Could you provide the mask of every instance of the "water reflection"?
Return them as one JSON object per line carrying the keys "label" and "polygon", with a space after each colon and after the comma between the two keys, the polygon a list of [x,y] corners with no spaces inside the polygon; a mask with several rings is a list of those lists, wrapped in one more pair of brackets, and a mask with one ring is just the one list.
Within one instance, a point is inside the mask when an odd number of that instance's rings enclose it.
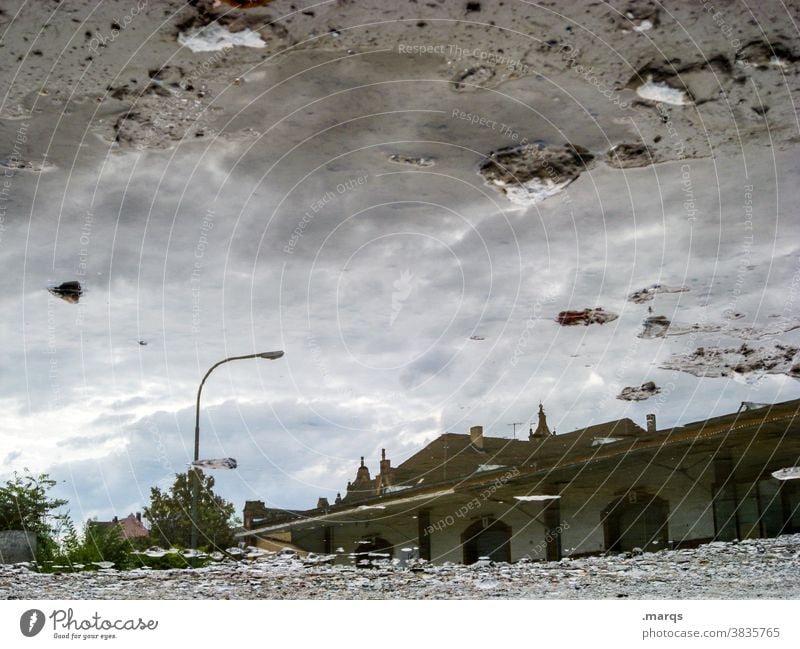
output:
{"label": "water reflection", "polygon": [[[749,177],[737,158],[692,160],[693,215],[685,208],[685,161],[625,170],[598,163],[549,199],[522,209],[479,175],[480,157],[503,143],[446,116],[444,94],[420,111],[364,117],[356,135],[338,126],[318,134],[324,116],[295,122],[272,138],[187,146],[160,152],[129,151],[101,157],[91,145],[76,169],[61,164],[44,174],[14,174],[13,217],[3,231],[3,397],[6,415],[0,443],[3,472],[37,466],[69,481],[70,498],[87,513],[133,509],[147,498],[149,485],[165,485],[190,462],[194,393],[204,369],[227,356],[274,348],[287,351],[281,363],[230,366],[217,372],[204,393],[203,455],[239,458],[238,471],[219,474],[218,485],[228,499],[269,498],[286,507],[305,506],[322,493],[339,491],[351,472],[353,458],[387,447],[400,462],[432,436],[482,423],[493,435],[508,435],[508,422],[531,420],[540,401],[558,432],[627,415],[642,425],[647,413],[657,413],[660,426],[737,410],[741,401],[768,402],[799,397],[796,357],[797,223],[786,217],[786,206],[797,204],[796,161],[786,152],[747,150]],[[335,110],[350,116],[358,105],[352,96]],[[758,227],[748,228],[747,200],[756,207]],[[741,368],[741,361],[743,340],[756,362]]]}

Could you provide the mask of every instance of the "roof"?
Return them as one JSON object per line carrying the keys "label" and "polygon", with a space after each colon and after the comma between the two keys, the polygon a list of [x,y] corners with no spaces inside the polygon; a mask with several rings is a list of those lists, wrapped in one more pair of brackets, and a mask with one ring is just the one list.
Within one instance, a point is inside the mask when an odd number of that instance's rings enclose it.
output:
{"label": "roof", "polygon": [[393,489],[377,491],[378,478],[358,485],[341,504],[332,506],[327,511],[312,509],[291,520],[274,521],[269,526],[248,530],[248,534],[285,529],[328,521],[365,520],[376,513],[391,515],[392,510],[450,494],[468,493],[500,478],[519,493],[529,493],[525,489],[539,493],[558,484],[568,483],[575,474],[598,463],[636,462],[643,457],[666,453],[680,454],[688,449],[700,452],[738,444],[751,444],[754,435],[780,443],[788,438],[796,445],[800,445],[800,438],[792,427],[800,417],[800,399],[756,408],[649,433],[627,418],[530,441],[484,436],[482,449],[475,446],[467,434],[443,434],[393,470]]}
{"label": "roof", "polygon": [[[394,469],[392,484],[395,491],[399,487],[417,487],[454,481],[490,471],[513,467],[533,467],[558,461],[591,448],[595,438],[616,438],[625,439],[644,434],[644,430],[631,420],[627,418],[591,426],[571,433],[536,438],[532,441],[483,436],[483,448],[474,446],[469,434],[445,433]],[[378,477],[367,482],[355,483],[343,500],[344,504],[353,504],[373,497],[379,493]]]}
{"label": "roof", "polygon": [[126,539],[131,538],[148,536],[149,532],[135,515],[131,513],[124,519],[120,520],[116,518],[111,521],[91,521],[91,524],[100,527],[108,527],[116,525],[120,526],[122,537]]}

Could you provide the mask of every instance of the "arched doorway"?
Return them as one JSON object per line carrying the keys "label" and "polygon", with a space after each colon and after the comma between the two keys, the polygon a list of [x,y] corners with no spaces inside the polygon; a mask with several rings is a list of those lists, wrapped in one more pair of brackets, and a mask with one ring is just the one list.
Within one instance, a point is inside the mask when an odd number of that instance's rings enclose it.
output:
{"label": "arched doorway", "polygon": [[636,548],[646,551],[654,551],[665,549],[668,543],[668,520],[669,508],[666,500],[640,492],[631,492],[612,502],[602,513],[604,526],[605,546],[608,551],[630,551]]}
{"label": "arched doorway", "polygon": [[393,547],[386,539],[376,536],[363,539],[356,544],[355,559],[357,566],[367,566],[371,564],[361,562],[366,560],[370,562],[378,560],[387,560],[392,558],[393,554]]}
{"label": "arched doorway", "polygon": [[481,557],[489,557],[492,561],[501,562],[510,562],[511,558],[510,548],[511,528],[503,522],[489,518],[484,518],[474,523],[467,528],[462,535],[463,557],[464,564],[473,564]]}

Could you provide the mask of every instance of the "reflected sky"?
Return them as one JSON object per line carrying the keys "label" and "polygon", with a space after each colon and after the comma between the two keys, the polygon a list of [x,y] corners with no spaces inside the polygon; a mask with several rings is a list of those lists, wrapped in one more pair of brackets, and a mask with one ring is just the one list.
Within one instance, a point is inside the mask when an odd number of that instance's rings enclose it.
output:
{"label": "reflected sky", "polygon": [[[209,366],[227,356],[282,349],[282,360],[245,360],[217,369],[203,390],[201,457],[237,457],[237,471],[215,473],[221,494],[241,508],[245,499],[261,499],[273,506],[307,508],[345,488],[362,454],[374,471],[382,447],[396,465],[437,435],[482,424],[490,435],[524,434],[541,401],[557,432],[627,416],[644,426],[646,413],[656,413],[660,428],[737,410],[741,401],[770,402],[800,397],[800,382],[784,374],[745,373],[734,378],[703,378],[659,367],[672,356],[719,345],[737,349],[743,338],[732,329],[787,330],[798,319],[798,156],[757,146],[722,156],[622,170],[598,162],[558,195],[524,209],[484,182],[477,169],[485,154],[511,143],[506,135],[452,116],[465,106],[547,142],[577,142],[598,155],[633,131],[630,126],[601,130],[583,108],[560,118],[544,81],[463,96],[436,80],[359,86],[354,80],[386,81],[391,60],[380,58],[370,63],[349,61],[268,92],[256,75],[231,99],[234,134],[163,151],[119,150],[74,124],[47,125],[47,113],[36,116],[29,134],[31,149],[55,142],[49,172],[13,172],[0,248],[3,264],[0,474],[24,468],[52,473],[77,519],[125,515],[146,505],[151,485],[168,486],[191,459],[196,387]],[[562,327],[555,320],[560,310],[601,307],[620,316],[603,325]],[[655,315],[708,329],[664,338],[640,338],[643,319]],[[636,305],[628,294],[657,283],[689,289]],[[654,381],[662,392],[641,403],[618,400],[622,388]],[[60,299],[46,288],[79,279],[85,291],[77,305]],[[435,162],[424,167],[392,162],[393,153]],[[12,142],[21,123],[5,121],[2,135]],[[799,344],[796,330],[774,336],[780,343]],[[425,79],[425,69],[403,70]]]}

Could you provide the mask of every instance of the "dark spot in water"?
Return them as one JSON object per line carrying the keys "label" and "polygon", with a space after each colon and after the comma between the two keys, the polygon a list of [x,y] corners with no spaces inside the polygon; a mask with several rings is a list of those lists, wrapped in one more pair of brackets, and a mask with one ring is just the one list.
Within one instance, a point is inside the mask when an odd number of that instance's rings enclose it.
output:
{"label": "dark spot in water", "polygon": [[51,287],[48,289],[50,293],[70,303],[74,304],[78,303],[83,291],[81,284],[77,281],[67,281],[57,286]]}

